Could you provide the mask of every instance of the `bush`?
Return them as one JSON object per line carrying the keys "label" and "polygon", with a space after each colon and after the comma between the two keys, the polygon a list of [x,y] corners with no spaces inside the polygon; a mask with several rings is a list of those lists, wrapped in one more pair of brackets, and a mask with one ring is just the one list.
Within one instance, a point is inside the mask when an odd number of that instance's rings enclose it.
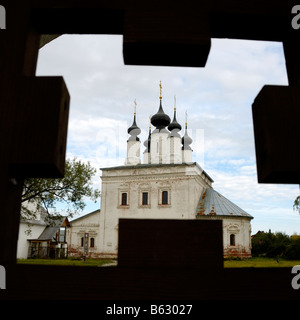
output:
{"label": "bush", "polygon": [[277,258],[296,259],[300,259],[300,239],[293,239],[284,233],[280,232],[274,233],[276,234],[270,232],[266,233],[260,233],[255,236],[252,240],[252,256],[257,257],[264,256],[270,258]]}
{"label": "bush", "polygon": [[285,258],[291,260],[295,260],[300,259],[300,239],[291,239],[291,242],[287,247],[285,251]]}

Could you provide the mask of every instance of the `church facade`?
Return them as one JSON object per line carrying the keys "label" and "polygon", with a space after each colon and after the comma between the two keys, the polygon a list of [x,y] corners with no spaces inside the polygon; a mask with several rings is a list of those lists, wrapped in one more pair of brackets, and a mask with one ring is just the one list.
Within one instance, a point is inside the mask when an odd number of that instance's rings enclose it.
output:
{"label": "church facade", "polygon": [[[216,191],[212,188],[213,180],[197,163],[192,161],[192,140],[188,135],[186,122],[183,137],[179,133],[182,129],[176,118],[176,108],[174,108],[173,120],[164,112],[162,104],[162,95],[159,99],[159,107],[157,113],[151,117],[151,125],[156,128],[152,131],[150,126],[148,139],[144,142],[143,163],[140,154],[141,143],[138,137],[141,131],[137,124],[135,111],[132,126],[128,128],[127,153],[125,165],[106,168],[102,168],[101,210],[71,221],[71,229],[70,252],[76,254],[85,252],[92,257],[117,257],[118,251],[118,226],[120,218],[153,219],[221,219],[223,223],[223,238],[224,256],[230,256],[251,257],[251,221],[253,217]],[[85,242],[85,237],[93,239],[92,244],[87,238]]]}

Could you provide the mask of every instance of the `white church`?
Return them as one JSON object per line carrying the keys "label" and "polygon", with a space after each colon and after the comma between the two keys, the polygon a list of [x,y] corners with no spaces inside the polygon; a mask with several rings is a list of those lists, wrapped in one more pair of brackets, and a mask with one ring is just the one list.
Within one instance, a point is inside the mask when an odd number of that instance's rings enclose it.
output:
{"label": "white church", "polygon": [[212,188],[213,179],[193,160],[191,145],[192,141],[187,132],[187,121],[185,124],[184,133],[181,137],[180,132],[182,128],[176,119],[176,108],[174,107],[173,121],[163,110],[162,96],[160,91],[158,112],[151,117],[151,124],[155,128],[152,132],[150,125],[148,138],[144,143],[143,164],[141,160],[141,143],[138,137],[141,131],[137,124],[135,111],[132,125],[128,128],[127,153],[125,164],[121,166],[102,168],[101,209],[85,215],[70,222],[71,226],[68,239],[69,255],[80,255],[84,254],[91,257],[105,257],[116,258],[118,254],[118,226],[120,218],[149,219],[217,219],[223,221],[223,237],[224,257],[228,256],[251,257],[251,223],[252,216],[233,203]]}

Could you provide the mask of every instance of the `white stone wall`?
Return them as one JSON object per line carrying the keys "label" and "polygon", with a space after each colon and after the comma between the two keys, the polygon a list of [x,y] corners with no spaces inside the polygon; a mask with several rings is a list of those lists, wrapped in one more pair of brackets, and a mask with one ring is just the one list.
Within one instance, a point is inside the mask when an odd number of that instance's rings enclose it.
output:
{"label": "white stone wall", "polygon": [[[246,257],[251,256],[251,227],[250,218],[238,217],[232,218],[234,217],[227,217],[223,219],[223,232],[224,252],[224,256],[236,256]],[[230,235],[234,235],[235,242],[233,246],[230,243]]]}
{"label": "white stone wall", "polygon": [[127,143],[127,157],[125,165],[136,165],[141,163],[140,156],[140,141],[133,140],[129,140]]}
{"label": "white stone wall", "polygon": [[21,220],[19,227],[19,231],[17,249],[17,259],[27,259],[28,255],[29,243],[28,239],[37,239],[45,229],[47,224],[44,219],[47,214],[43,208],[39,208],[38,204],[35,202],[26,202],[28,201],[22,203],[22,207],[31,211],[33,215],[31,216],[32,220],[25,221]]}
{"label": "white stone wall", "polygon": [[[208,215],[204,216],[198,216],[197,219],[209,219],[214,220],[218,219],[223,221],[223,239],[224,257],[232,256],[249,257],[251,256],[251,222],[250,224],[251,219],[247,217],[227,216],[213,216]],[[230,239],[230,235],[234,235],[234,244],[231,246]]]}
{"label": "white stone wall", "polygon": [[[100,246],[104,255],[116,255],[118,248],[118,221],[120,218],[163,219],[195,219],[196,207],[203,188],[209,186],[211,183],[209,179],[203,179],[201,176],[202,169],[196,164],[190,165],[148,166],[115,168],[111,170],[102,169],[102,195],[100,221]],[[168,191],[168,204],[162,204],[162,191]],[[142,205],[142,196],[143,192],[148,192],[148,205]],[[121,205],[122,193],[127,193],[128,205]]]}
{"label": "white stone wall", "polygon": [[46,227],[46,225],[33,224],[29,225],[25,222],[21,222],[19,226],[18,246],[17,247],[17,258],[20,259],[27,259],[28,255],[29,245],[29,239],[36,239],[39,237]]}
{"label": "white stone wall", "polygon": [[182,153],[181,146],[182,148],[181,139],[179,136],[171,136],[169,137],[170,143],[170,163],[173,163],[178,164],[183,162],[182,159]]}
{"label": "white stone wall", "polygon": [[151,164],[169,164],[170,162],[170,145],[169,132],[165,129],[164,129],[160,132],[159,133],[157,129],[152,133],[151,138],[151,146],[150,150],[151,156]]}
{"label": "white stone wall", "polygon": [[[95,258],[99,256],[100,248],[99,242],[100,240],[99,232],[100,224],[100,210],[91,213],[81,218],[76,219],[70,222],[71,226],[69,231],[67,241],[69,245],[69,256],[82,256],[84,252],[83,248],[81,244],[81,239],[85,233],[89,233],[89,237],[88,256]],[[94,247],[91,247],[91,238],[94,238]]]}
{"label": "white stone wall", "polygon": [[192,161],[192,150],[182,150],[182,162],[189,163],[193,162]]}

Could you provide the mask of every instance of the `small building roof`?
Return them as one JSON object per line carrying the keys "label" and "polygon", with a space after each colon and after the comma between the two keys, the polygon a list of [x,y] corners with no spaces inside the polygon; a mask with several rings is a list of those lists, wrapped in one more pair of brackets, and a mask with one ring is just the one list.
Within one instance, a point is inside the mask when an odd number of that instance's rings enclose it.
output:
{"label": "small building roof", "polygon": [[53,224],[47,226],[38,238],[37,240],[46,241],[50,240],[51,241],[55,241],[56,237],[57,230],[62,226],[70,226],[69,222],[67,218],[68,217],[61,217],[57,219],[53,222]]}
{"label": "small building roof", "polygon": [[197,204],[196,215],[199,216],[211,215],[218,216],[218,215],[225,216],[234,216],[247,217],[253,220],[253,217],[245,211],[238,206],[216,191],[212,188],[204,188],[200,197],[198,205]]}
{"label": "small building roof", "polygon": [[81,216],[77,218],[70,221],[71,224],[74,222],[78,221],[82,219],[84,219],[91,215],[98,213],[100,213],[101,210],[99,209],[96,210],[87,214]]}

